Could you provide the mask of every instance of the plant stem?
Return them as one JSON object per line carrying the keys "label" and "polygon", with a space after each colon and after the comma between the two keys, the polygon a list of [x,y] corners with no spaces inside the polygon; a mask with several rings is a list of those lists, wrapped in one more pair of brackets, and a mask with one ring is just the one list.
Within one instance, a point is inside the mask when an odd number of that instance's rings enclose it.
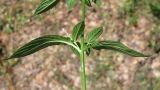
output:
{"label": "plant stem", "polygon": [[82,19],[85,23],[85,20],[86,8],[85,6],[86,0],[82,0]]}
{"label": "plant stem", "polygon": [[86,78],[85,71],[85,67],[84,54],[84,44],[82,42],[84,42],[84,39],[81,39],[81,50],[80,57],[81,66],[81,70],[82,84],[82,90],[86,90]]}
{"label": "plant stem", "polygon": [[[85,67],[84,53],[84,31],[83,34],[81,36],[81,47],[80,58],[81,66],[81,70],[82,84],[82,90],[86,90],[86,80]],[[85,0],[82,0],[82,22],[83,20],[85,24],[85,11],[86,13],[85,9],[86,10],[85,4]]]}

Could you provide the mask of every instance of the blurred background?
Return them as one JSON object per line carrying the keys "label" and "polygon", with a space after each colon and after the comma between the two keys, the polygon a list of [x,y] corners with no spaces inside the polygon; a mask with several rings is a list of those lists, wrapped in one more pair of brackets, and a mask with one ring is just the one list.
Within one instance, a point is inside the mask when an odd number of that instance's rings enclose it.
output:
{"label": "blurred background", "polygon": [[[76,57],[68,47],[64,46],[52,46],[44,49],[29,56],[23,58],[13,59],[9,61],[4,61],[4,58],[12,54],[14,50],[19,47],[33,39],[37,37],[42,36],[48,34],[56,34],[66,36],[70,35],[72,30],[73,26],[80,21],[81,13],[81,2],[79,1],[72,11],[68,11],[66,7],[65,0],[61,0],[57,6],[51,10],[41,15],[33,16],[34,11],[40,2],[40,0],[0,0],[0,90],[80,90],[81,88],[80,63],[78,57]],[[86,56],[86,64],[87,86],[87,90],[160,90],[160,0],[102,0],[101,6],[99,8],[93,4],[93,7],[87,7],[86,24],[86,33],[93,29],[94,27],[99,26],[104,26],[104,31],[99,40],[111,40],[120,41],[131,48],[142,52],[146,54],[150,54],[152,56],[148,58],[138,58],[132,57],[116,52],[103,50],[91,52],[91,56]]]}

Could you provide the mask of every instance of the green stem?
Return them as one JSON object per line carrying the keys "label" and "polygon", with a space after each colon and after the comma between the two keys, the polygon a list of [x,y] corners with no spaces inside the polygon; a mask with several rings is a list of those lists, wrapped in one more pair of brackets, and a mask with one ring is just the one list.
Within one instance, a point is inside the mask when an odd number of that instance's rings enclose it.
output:
{"label": "green stem", "polygon": [[84,42],[83,44],[84,40],[82,37],[81,42],[81,46],[80,59],[81,65],[81,69],[82,83],[82,90],[86,90],[86,78],[85,71],[85,67],[84,54]]}
{"label": "green stem", "polygon": [[[82,90],[86,90],[86,80],[85,67],[84,53],[84,31],[83,34],[81,36],[81,47],[80,58],[81,66],[81,70],[82,84]],[[85,11],[86,13],[85,9],[86,10],[85,4],[85,0],[82,0],[82,22],[83,20],[85,24]]]}
{"label": "green stem", "polygon": [[86,8],[85,6],[86,0],[82,0],[82,20],[85,21]]}

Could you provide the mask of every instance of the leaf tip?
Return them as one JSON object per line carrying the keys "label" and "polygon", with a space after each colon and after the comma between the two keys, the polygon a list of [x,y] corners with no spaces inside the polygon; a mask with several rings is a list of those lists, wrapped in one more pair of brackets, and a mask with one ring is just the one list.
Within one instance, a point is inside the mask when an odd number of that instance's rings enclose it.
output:
{"label": "leaf tip", "polygon": [[36,16],[40,14],[42,14],[36,9],[33,15]]}

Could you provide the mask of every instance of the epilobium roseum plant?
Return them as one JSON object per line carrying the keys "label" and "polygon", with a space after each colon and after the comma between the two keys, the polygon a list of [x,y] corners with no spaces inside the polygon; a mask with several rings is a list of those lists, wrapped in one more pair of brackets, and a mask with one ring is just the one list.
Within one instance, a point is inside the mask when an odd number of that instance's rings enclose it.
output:
{"label": "epilobium roseum plant", "polygon": [[[82,17],[80,22],[74,26],[73,31],[71,37],[67,37],[56,35],[48,35],[37,38],[33,40],[16,50],[8,59],[18,58],[26,56],[34,53],[40,50],[49,46],[56,45],[65,45],[69,46],[76,55],[80,58],[81,66],[82,86],[82,90],[86,90],[86,85],[85,66],[85,62],[84,57],[86,53],[89,56],[91,50],[95,49],[96,50],[106,49],[107,50],[112,50],[116,51],[136,57],[146,57],[146,55],[129,48],[123,44],[121,42],[108,40],[104,41],[97,41],[97,40],[102,33],[103,29],[102,27],[97,27],[87,34],[87,39],[85,42],[84,37],[85,25],[85,21],[86,5],[91,7],[93,2],[94,3],[98,6],[100,5],[100,0],[81,0],[82,2]],[[37,15],[45,12],[49,10],[58,4],[59,0],[42,0],[35,12],[35,15]],[[77,2],[79,0],[66,0],[67,6],[69,10],[72,10],[74,6]],[[77,40],[79,37],[80,41]]]}

